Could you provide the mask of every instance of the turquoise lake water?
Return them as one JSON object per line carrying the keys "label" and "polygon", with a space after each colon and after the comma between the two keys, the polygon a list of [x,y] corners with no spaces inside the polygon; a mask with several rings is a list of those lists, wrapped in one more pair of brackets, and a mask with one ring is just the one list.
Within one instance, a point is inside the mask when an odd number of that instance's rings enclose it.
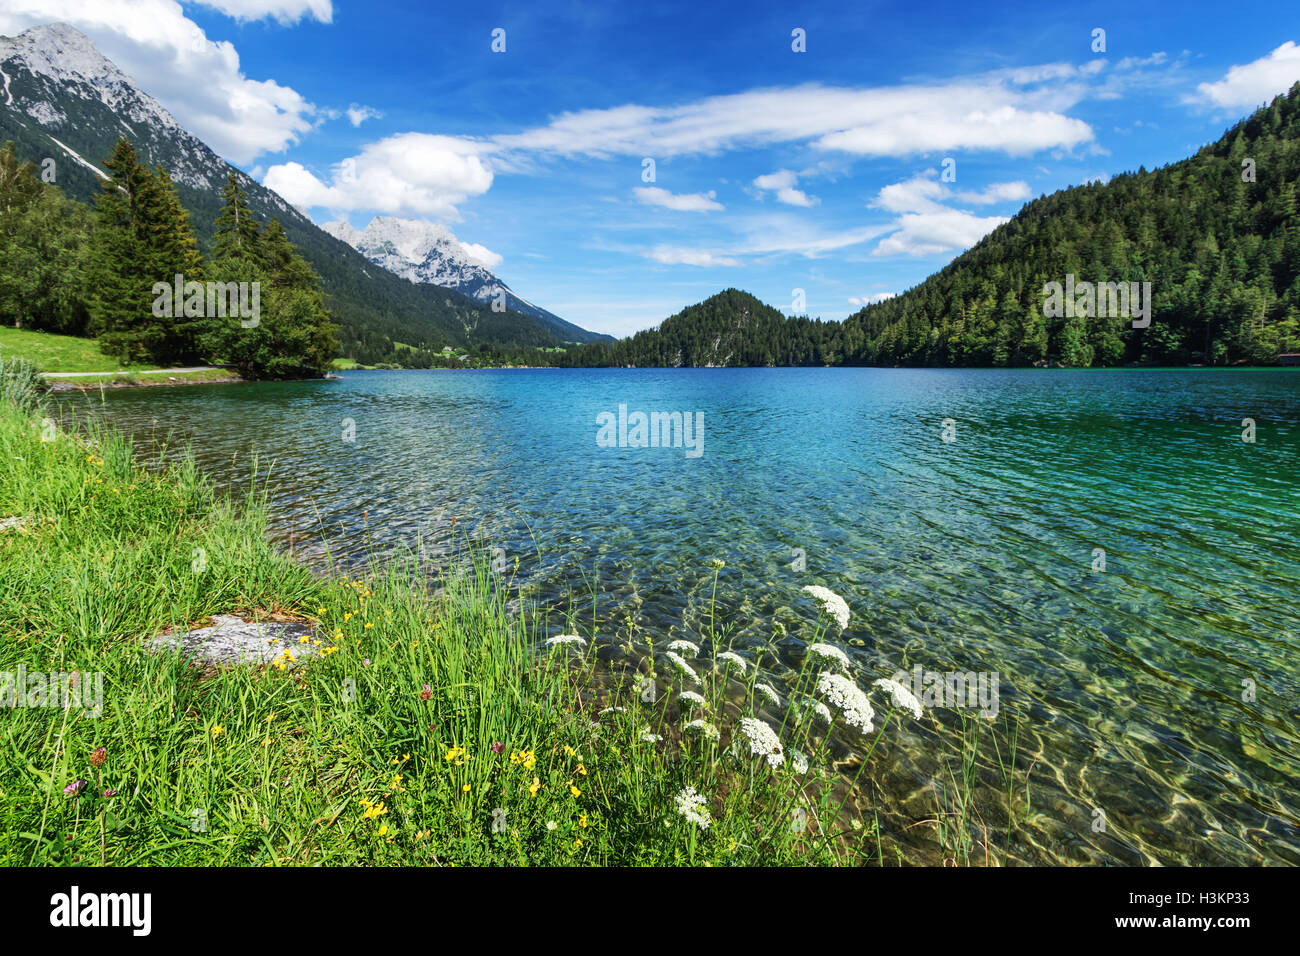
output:
{"label": "turquoise lake water", "polygon": [[[780,681],[790,675],[787,650],[812,636],[818,611],[801,587],[821,584],[846,597],[854,618],[836,642],[850,651],[861,685],[899,670],[997,674],[997,715],[944,705],[918,723],[891,724],[871,762],[859,804],[904,852],[925,863],[942,859],[927,821],[949,812],[963,729],[981,728],[983,750],[973,785],[992,856],[1005,863],[1300,864],[1300,370],[1079,370],[701,369],[351,372],[329,382],[135,389],[82,395],[75,402],[133,430],[141,442],[170,433],[191,441],[199,462],[223,484],[246,482],[255,455],[273,462],[274,533],[310,561],[359,562],[369,550],[422,550],[434,568],[467,536],[512,568],[524,599],[551,609],[554,626],[617,639],[696,640],[708,628],[715,557],[726,562],[717,582],[716,615],[727,641]],[[631,412],[680,412],[704,423],[698,458],[685,447],[617,447],[601,447],[598,419]],[[1029,801],[1013,796],[1014,824],[992,747],[1007,748],[1018,726],[1017,774],[1028,779]],[[1254,442],[1243,441],[1243,419],[1254,420]]]}

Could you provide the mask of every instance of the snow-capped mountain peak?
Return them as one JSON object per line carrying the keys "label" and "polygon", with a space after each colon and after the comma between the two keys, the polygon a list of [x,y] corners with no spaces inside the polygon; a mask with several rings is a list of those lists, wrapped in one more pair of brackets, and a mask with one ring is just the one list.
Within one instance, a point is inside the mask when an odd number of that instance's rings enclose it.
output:
{"label": "snow-capped mountain peak", "polygon": [[360,232],[345,221],[325,223],[321,228],[351,245],[373,262],[413,282],[437,285],[457,290],[481,300],[488,300],[509,289],[482,262],[475,258],[448,228],[439,224],[387,216],[377,216]]}

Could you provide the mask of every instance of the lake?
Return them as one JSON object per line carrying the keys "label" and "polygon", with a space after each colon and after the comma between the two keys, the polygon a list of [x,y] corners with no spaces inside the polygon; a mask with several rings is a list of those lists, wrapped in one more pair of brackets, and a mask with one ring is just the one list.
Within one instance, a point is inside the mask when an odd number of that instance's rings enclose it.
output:
{"label": "lake", "polygon": [[[349,371],[341,381],[133,389],[81,395],[74,402],[153,441],[169,432],[192,443],[198,461],[226,487],[246,485],[257,455],[263,475],[270,459],[275,534],[308,561],[359,564],[370,551],[421,551],[435,567],[469,538],[512,574],[520,596],[551,610],[553,629],[663,645],[708,631],[711,607],[728,643],[782,682],[790,675],[785,649],[811,638],[818,614],[803,585],[822,585],[845,597],[854,614],[847,631],[830,639],[851,653],[860,683],[897,673],[996,677],[996,715],[957,703],[889,728],[872,758],[858,804],[911,860],[939,862],[927,821],[954,814],[962,743],[979,730],[981,754],[972,784],[993,858],[1007,863],[1214,864],[1300,863],[1300,497],[1300,370],[608,369],[604,370]],[[638,413],[680,413],[692,444],[638,448]],[[1030,798],[1012,797],[1013,821],[996,759],[1015,740]]]}

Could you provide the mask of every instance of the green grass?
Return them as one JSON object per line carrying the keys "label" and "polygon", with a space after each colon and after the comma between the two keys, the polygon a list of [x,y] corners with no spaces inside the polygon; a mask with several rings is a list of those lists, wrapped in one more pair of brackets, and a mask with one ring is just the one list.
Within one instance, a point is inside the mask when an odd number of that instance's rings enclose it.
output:
{"label": "green grass", "polygon": [[[680,663],[641,646],[602,647],[622,665],[598,665],[592,644],[543,644],[558,622],[510,609],[511,582],[467,545],[435,582],[413,560],[372,565],[364,576],[317,575],[267,543],[264,474],[238,504],[218,498],[188,457],[171,466],[134,460],[130,443],[110,429],[67,421],[33,395],[34,370],[21,365],[0,369],[0,674],[102,674],[103,714],[61,707],[14,707],[0,720],[0,865],[760,864],[779,865],[899,862],[882,853],[875,816],[858,817],[844,805],[881,737],[897,728],[893,711],[878,715],[871,735],[851,735],[858,760],[853,782],[831,769],[831,738],[844,729],[838,713],[831,727],[792,702],[815,690],[815,654],[779,707],[765,701],[754,667],[688,653]],[[200,669],[144,648],[150,636],[203,623],[216,613],[315,623],[319,656],[273,666]],[[780,735],[784,759],[775,768],[753,752],[738,722],[757,713]],[[677,799],[689,787],[699,794],[709,820],[707,828],[679,813]]]}
{"label": "green grass", "polygon": [[[124,368],[117,360],[100,352],[96,340],[52,333],[0,327],[0,356],[11,358],[25,358],[48,370],[67,372],[113,372]],[[125,366],[131,369],[148,367],[141,365]]]}
{"label": "green grass", "polygon": [[242,381],[236,372],[223,369],[205,369],[196,371],[179,371],[155,372],[138,370],[121,372],[107,372],[68,377],[46,374],[48,379],[55,382],[63,382],[81,388],[95,388],[102,385],[111,386],[127,385],[134,386],[166,386],[180,383],[191,384],[238,381]]}

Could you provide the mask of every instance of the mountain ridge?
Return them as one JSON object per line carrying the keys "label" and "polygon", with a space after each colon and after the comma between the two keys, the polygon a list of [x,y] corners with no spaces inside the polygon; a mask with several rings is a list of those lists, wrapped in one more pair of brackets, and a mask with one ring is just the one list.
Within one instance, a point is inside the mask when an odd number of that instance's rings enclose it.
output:
{"label": "mountain ridge", "polygon": [[[6,107],[0,110],[0,141],[13,140],[21,158],[38,163],[55,158],[55,182],[69,198],[90,203],[105,175],[100,163],[120,136],[129,139],[146,162],[167,168],[204,252],[209,252],[220,189],[230,172],[236,175],[252,209],[265,222],[278,217],[291,241],[321,277],[333,318],[343,329],[344,351],[367,363],[400,358],[401,344],[432,349],[488,344],[527,349],[557,347],[567,341],[535,317],[509,309],[500,313],[455,290],[410,282],[380,268],[343,241],[322,230],[309,217],[213,152],[97,49],[88,37],[67,24],[55,23],[30,28],[15,37],[0,37],[0,94]],[[601,341],[602,335],[582,330],[588,341]]]}

